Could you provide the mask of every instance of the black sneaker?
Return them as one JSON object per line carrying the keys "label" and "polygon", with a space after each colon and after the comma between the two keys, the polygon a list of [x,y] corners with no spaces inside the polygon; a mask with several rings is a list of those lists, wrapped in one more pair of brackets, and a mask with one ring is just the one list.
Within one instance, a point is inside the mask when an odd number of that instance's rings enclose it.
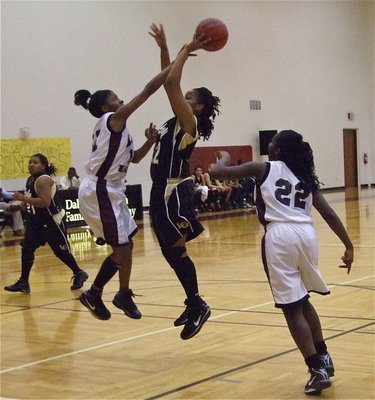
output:
{"label": "black sneaker", "polygon": [[135,304],[132,298],[133,297],[135,296],[132,290],[130,289],[129,289],[125,291],[119,291],[115,296],[112,302],[116,307],[124,311],[125,315],[131,318],[135,319],[139,319],[143,316],[142,315]]}
{"label": "black sneaker", "polygon": [[110,311],[105,306],[100,295],[95,295],[92,291],[88,290],[81,293],[79,297],[80,302],[86,307],[95,318],[102,320],[106,320],[110,319],[111,315]]}
{"label": "black sneaker", "polygon": [[12,285],[6,286],[3,289],[11,292],[19,292],[26,293],[26,294],[30,293],[30,286],[28,282],[21,278],[18,281]]}
{"label": "black sneaker", "polygon": [[322,392],[321,391],[331,386],[331,382],[330,381],[329,376],[325,368],[321,367],[322,368],[309,368],[309,373],[310,371],[311,376],[305,387],[305,394],[308,395],[318,395]]}
{"label": "black sneaker", "polygon": [[334,376],[334,373],[335,371],[332,359],[328,353],[325,354],[320,354],[319,357],[325,370],[326,370],[329,376],[330,377]]}
{"label": "black sneaker", "polygon": [[75,290],[81,288],[86,280],[87,280],[89,276],[85,271],[81,270],[79,272],[74,275],[73,276],[71,280],[73,280],[73,283],[71,287],[71,290]]}
{"label": "black sneaker", "polygon": [[186,308],[183,312],[174,322],[174,326],[180,326],[185,325],[188,320],[188,311],[189,307],[188,305],[188,301],[187,298],[184,302],[185,306],[186,304]]}
{"label": "black sneaker", "polygon": [[201,329],[204,323],[207,321],[211,314],[211,311],[209,307],[206,303],[202,301],[202,303],[195,307],[188,307],[188,319],[180,335],[181,339],[186,340],[191,338],[197,334]]}

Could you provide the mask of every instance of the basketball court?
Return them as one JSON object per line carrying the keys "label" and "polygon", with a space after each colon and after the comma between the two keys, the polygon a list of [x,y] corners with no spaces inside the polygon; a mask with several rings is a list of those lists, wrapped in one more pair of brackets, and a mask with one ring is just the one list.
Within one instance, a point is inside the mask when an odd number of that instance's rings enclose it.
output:
{"label": "basketball court", "polygon": [[[113,315],[109,321],[95,320],[77,299],[82,290],[70,291],[70,271],[60,263],[47,247],[38,250],[30,279],[31,295],[8,293],[1,288],[1,397],[16,399],[305,399],[304,387],[309,377],[305,364],[290,335],[281,311],[275,308],[261,262],[260,249],[262,230],[253,209],[201,214],[206,231],[187,246],[197,267],[201,293],[212,310],[212,316],[196,337],[183,342],[179,336],[181,327],[175,328],[172,323],[184,309],[184,295],[171,269],[162,257],[146,213],[135,240],[132,288],[137,295],[135,301],[143,315],[142,320],[131,320],[110,303],[117,290],[117,280],[113,279],[105,289],[103,299]],[[320,268],[332,294],[324,297],[312,293],[311,299],[320,316],[327,344],[335,364],[336,373],[332,380],[332,387],[322,392],[323,399],[374,399],[374,319],[375,189],[351,190],[329,193],[324,195],[343,221],[355,246],[355,259],[350,275],[338,267],[344,248],[322,219],[314,213],[320,246]],[[108,250],[106,246],[97,246],[88,229],[70,229],[69,239],[80,266],[91,275],[83,288],[88,288]],[[20,244],[8,231],[3,234],[1,249],[1,286],[13,283],[20,276]]]}

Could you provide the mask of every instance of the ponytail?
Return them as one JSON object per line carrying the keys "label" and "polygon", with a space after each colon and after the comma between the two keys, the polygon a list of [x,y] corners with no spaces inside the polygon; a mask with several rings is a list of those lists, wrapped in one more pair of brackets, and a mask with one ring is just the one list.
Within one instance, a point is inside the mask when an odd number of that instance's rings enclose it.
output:
{"label": "ponytail", "polygon": [[108,96],[113,91],[109,90],[102,90],[96,91],[93,95],[87,90],[83,89],[77,91],[74,96],[74,104],[78,106],[82,106],[84,109],[88,110],[94,117],[99,118],[106,113],[102,109],[102,107],[105,103]]}
{"label": "ponytail", "polygon": [[55,176],[56,174],[57,168],[52,163],[50,164],[47,157],[43,154],[42,153],[38,153],[36,154],[35,154],[31,157],[36,157],[40,159],[42,165],[44,165],[46,173],[51,176]]}

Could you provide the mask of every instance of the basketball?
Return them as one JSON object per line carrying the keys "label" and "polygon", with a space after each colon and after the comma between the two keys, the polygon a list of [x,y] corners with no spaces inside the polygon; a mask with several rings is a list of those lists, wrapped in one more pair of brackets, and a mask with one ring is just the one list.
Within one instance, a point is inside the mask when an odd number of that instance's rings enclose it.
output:
{"label": "basketball", "polygon": [[204,38],[208,38],[212,39],[203,47],[204,50],[209,51],[217,51],[223,48],[226,44],[229,36],[227,27],[224,22],[216,18],[208,18],[201,21],[198,25],[195,32],[196,36],[204,34]]}

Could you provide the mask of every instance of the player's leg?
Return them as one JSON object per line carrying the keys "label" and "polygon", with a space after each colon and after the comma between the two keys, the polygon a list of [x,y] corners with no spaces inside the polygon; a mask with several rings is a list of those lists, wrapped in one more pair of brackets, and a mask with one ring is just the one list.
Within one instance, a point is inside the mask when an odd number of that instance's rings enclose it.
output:
{"label": "player's leg", "polygon": [[[328,294],[329,290],[317,266],[319,253],[317,236],[314,227],[309,224],[304,224],[299,226],[299,236],[301,239],[300,243],[299,266],[303,282],[307,289],[320,293]],[[334,376],[334,367],[333,362],[327,350],[327,347],[323,337],[322,329],[319,317],[315,309],[309,300],[303,303],[303,314],[310,327],[315,347],[317,352],[324,364],[329,376]]]}
{"label": "player's leg", "polygon": [[45,232],[45,239],[50,246],[56,257],[60,259],[73,273],[72,280],[71,290],[75,290],[81,288],[85,282],[89,277],[87,273],[79,267],[71,251],[69,242],[67,236],[65,226],[63,222],[59,224],[53,220],[48,224],[46,225]]}
{"label": "player's leg", "polygon": [[315,395],[320,393],[324,389],[328,388],[331,384],[329,377],[324,364],[321,358],[317,353],[314,343],[314,341],[310,326],[304,315],[303,308],[303,302],[299,302],[294,304],[283,306],[282,309],[288,325],[289,330],[295,342],[303,356],[308,367],[311,376],[305,387],[305,393],[308,395]]}
{"label": "player's leg", "polygon": [[195,336],[200,330],[209,317],[211,313],[209,306],[203,300],[199,295],[197,275],[195,265],[187,253],[185,245],[186,240],[186,236],[184,236],[175,243],[172,247],[162,248],[162,253],[174,271],[184,290],[186,295],[185,303],[187,307],[180,317],[174,322],[175,326],[184,325],[184,327],[181,333],[181,338],[185,340]]}
{"label": "player's leg", "polygon": [[322,361],[316,351],[313,334],[308,321],[305,317],[304,312],[304,305],[309,299],[308,291],[302,278],[299,266],[300,260],[300,237],[303,233],[300,228],[289,224],[272,224],[268,228],[262,243],[262,255],[276,306],[282,309],[292,336],[304,358],[305,362],[308,366],[311,377],[305,387],[305,393],[309,395],[318,394],[324,389],[331,385],[327,372]]}
{"label": "player's leg", "polygon": [[111,258],[109,255],[103,262],[89,290],[83,291],[79,297],[80,302],[86,307],[95,318],[102,320],[106,320],[110,319],[111,315],[110,311],[106,307],[102,299],[103,290],[105,285],[111,280],[118,271],[118,267],[115,262]]}
{"label": "player's leg", "polygon": [[45,244],[44,236],[41,232],[43,228],[35,221],[26,220],[26,225],[25,236],[21,243],[21,276],[18,281],[13,284],[14,285],[5,286],[4,289],[11,292],[17,292],[30,293],[29,277],[34,262],[35,256],[35,252],[38,247]]}
{"label": "player's leg", "polygon": [[334,367],[332,359],[328,352],[326,344],[324,340],[320,321],[319,317],[315,309],[311,303],[308,301],[303,304],[302,311],[305,318],[310,328],[312,335],[314,344],[316,351],[324,365],[325,368],[330,377],[334,376]]}
{"label": "player's leg", "polygon": [[122,310],[125,314],[127,316],[134,319],[140,319],[142,315],[133,300],[134,294],[130,287],[130,281],[132,266],[133,240],[132,242],[131,238],[128,244],[123,246],[113,247],[113,251],[112,258],[119,267],[119,279],[120,287],[112,302],[116,307]]}
{"label": "player's leg", "polygon": [[166,189],[157,187],[151,193],[151,207],[150,209],[153,229],[158,239],[162,253],[167,261],[174,271],[186,294],[186,309],[175,322],[175,326],[184,325],[181,335],[181,339],[189,339],[198,333],[211,314],[209,307],[202,299],[199,294],[197,275],[195,265],[188,255],[185,245],[187,240],[191,240],[196,237],[203,231],[203,227],[197,219],[194,209],[194,203],[193,199],[194,193],[192,181],[188,180],[182,182],[175,186],[171,192],[170,196],[166,199],[164,195]]}

